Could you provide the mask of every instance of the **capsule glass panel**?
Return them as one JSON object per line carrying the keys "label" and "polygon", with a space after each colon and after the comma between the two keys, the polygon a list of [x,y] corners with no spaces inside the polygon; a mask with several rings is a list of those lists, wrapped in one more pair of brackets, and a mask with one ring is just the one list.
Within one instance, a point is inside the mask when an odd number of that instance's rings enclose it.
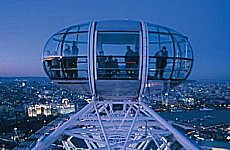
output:
{"label": "capsule glass panel", "polygon": [[173,74],[172,79],[184,79],[188,74],[190,70],[192,63],[192,61],[191,60],[177,59],[176,58],[175,63]]}
{"label": "capsule glass panel", "polygon": [[151,32],[149,32],[149,60],[148,75],[148,79],[152,80],[159,79],[169,79],[172,71],[173,61],[173,56],[174,52],[172,40],[170,34],[166,34]]}
{"label": "capsule glass panel", "polygon": [[104,32],[100,31],[102,32],[98,32],[97,37],[97,79],[138,79],[139,69],[139,36],[140,36],[139,32]]}
{"label": "capsule glass panel", "polygon": [[179,35],[173,35],[175,48],[175,63],[173,72],[172,79],[183,79],[187,77],[191,69],[192,65],[192,52],[191,47],[187,40],[188,39],[183,36]]}
{"label": "capsule glass panel", "polygon": [[97,65],[96,63],[97,72],[96,85],[97,95],[104,95],[104,99],[106,97],[122,96],[129,97],[133,97],[138,94],[139,87],[140,85],[139,76],[140,56],[141,48],[140,44],[142,39],[141,26],[140,22],[132,21],[111,21],[105,22],[97,22],[96,27],[96,59]]}
{"label": "capsule glass panel", "polygon": [[[88,34],[87,32],[83,32],[75,31],[77,32],[70,31],[72,32],[68,32],[66,36],[64,41],[63,58],[64,73],[66,78],[69,79],[88,79],[88,74],[87,55],[87,48]],[[80,29],[78,26],[78,30]]]}
{"label": "capsule glass panel", "polygon": [[89,23],[87,24],[77,25],[66,28],[58,32],[51,37],[48,41],[45,47],[43,54],[43,66],[45,71],[49,77],[49,78],[53,80],[55,84],[57,84],[63,88],[67,88],[69,89],[76,90],[80,93],[88,95],[91,94],[88,82],[88,63],[87,59],[88,49],[88,35]]}
{"label": "capsule glass panel", "polygon": [[46,72],[51,79],[59,79],[64,77],[61,68],[61,57],[62,44],[64,36],[64,34],[56,34],[52,36],[47,43],[43,54],[43,64]]}

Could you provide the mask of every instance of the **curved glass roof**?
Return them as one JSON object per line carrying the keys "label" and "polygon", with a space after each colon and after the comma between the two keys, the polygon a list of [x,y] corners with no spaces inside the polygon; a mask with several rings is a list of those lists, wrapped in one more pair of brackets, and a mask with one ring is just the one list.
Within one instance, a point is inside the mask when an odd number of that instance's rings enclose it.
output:
{"label": "curved glass roof", "polygon": [[160,33],[158,32],[162,33],[166,33],[177,34],[182,35],[180,33],[170,28],[169,28],[159,25],[148,23],[147,22],[148,30],[149,32],[153,32]]}

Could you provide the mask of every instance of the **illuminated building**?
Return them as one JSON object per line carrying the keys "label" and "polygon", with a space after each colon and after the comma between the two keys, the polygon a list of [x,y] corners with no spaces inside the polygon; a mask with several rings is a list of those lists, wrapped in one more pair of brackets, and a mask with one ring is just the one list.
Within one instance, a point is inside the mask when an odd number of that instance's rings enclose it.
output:
{"label": "illuminated building", "polygon": [[70,103],[69,104],[69,100],[65,98],[66,99],[62,99],[62,103],[61,104],[57,104],[53,107],[56,108],[58,114],[66,114],[70,113],[75,112],[75,105]]}
{"label": "illuminated building", "polygon": [[45,104],[34,104],[36,105],[32,105],[28,106],[27,111],[28,109],[28,117],[37,117],[39,115],[43,115],[47,116],[51,115],[51,105]]}

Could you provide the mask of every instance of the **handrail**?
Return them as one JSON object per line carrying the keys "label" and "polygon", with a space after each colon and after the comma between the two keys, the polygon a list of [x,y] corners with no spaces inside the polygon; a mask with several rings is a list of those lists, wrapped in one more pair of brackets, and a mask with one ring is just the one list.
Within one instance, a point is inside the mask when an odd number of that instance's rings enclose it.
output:
{"label": "handrail", "polygon": [[[78,79],[83,76],[74,75],[73,77],[73,74],[81,74],[85,72],[87,74],[88,70],[87,69],[89,68],[84,68],[80,67],[79,68],[80,64],[86,64],[88,63],[87,58],[87,56],[51,56],[43,58],[47,71],[51,78],[69,79],[74,78]],[[121,78],[128,79],[135,79],[135,81],[138,77],[139,71],[139,64],[135,61],[131,61],[125,62],[125,56],[119,56],[117,55],[112,57],[117,60],[118,58],[117,65],[113,66],[105,66],[106,61],[105,60],[107,59],[102,59],[104,60],[103,62],[104,66],[100,66],[99,60],[97,64],[97,71],[98,79],[123,79]],[[183,60],[186,62],[180,61],[178,61],[178,64],[182,64],[189,65],[192,60],[191,58],[171,57],[167,57],[168,60],[167,67],[163,69],[165,74],[164,79],[171,79],[175,78],[182,79],[186,75],[190,68],[183,65],[180,65],[180,68],[175,68],[172,70],[171,66],[173,62],[171,61],[179,60]],[[154,76],[154,72],[162,70],[155,67],[156,61],[157,56],[149,56],[150,62],[149,60],[149,64],[151,64],[148,69],[149,70],[148,77],[149,80],[155,80]],[[97,56],[97,60],[100,58],[106,58],[110,56]],[[172,78],[168,76],[168,73],[172,72],[173,71],[173,75]],[[131,56],[128,58],[135,58],[135,56]],[[72,60],[73,60],[75,64],[72,64]],[[71,77],[68,76],[70,75]]]}

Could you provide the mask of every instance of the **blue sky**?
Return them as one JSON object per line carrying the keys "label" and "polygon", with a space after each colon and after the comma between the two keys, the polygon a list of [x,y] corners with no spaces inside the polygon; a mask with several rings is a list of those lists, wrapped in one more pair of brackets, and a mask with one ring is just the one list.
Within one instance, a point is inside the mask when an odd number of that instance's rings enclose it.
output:
{"label": "blue sky", "polygon": [[42,68],[41,61],[42,52],[45,44],[49,37],[54,33],[62,29],[71,25],[87,22],[94,20],[129,19],[146,21],[152,23],[161,25],[172,28],[187,36],[193,48],[195,56],[194,66],[191,74],[190,79],[230,79],[230,50],[229,46],[230,40],[230,0],[67,0],[63,1],[59,0],[0,0],[0,7],[0,76],[46,76]]}

